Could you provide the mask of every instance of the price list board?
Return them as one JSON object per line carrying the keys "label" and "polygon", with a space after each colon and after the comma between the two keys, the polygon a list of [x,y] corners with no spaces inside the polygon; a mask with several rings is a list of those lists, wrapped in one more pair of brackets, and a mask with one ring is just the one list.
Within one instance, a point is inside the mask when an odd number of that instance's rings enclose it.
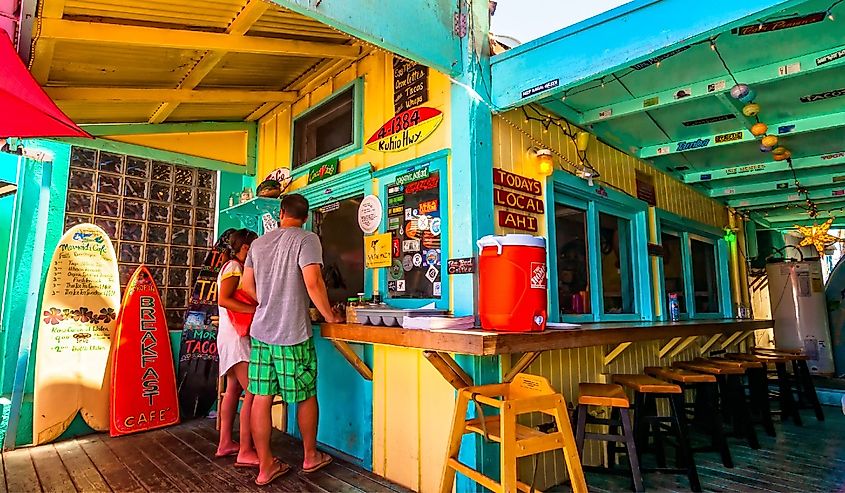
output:
{"label": "price list board", "polygon": [[108,405],[109,389],[107,371],[120,300],[118,267],[113,246],[105,231],[93,224],[82,224],[73,227],[64,234],[56,248],[50,263],[44,288],[38,333],[35,372],[34,419],[34,442],[41,443],[52,441],[65,430],[79,409],[84,419],[92,428],[102,431],[108,429]]}
{"label": "price list board", "polygon": [[388,273],[388,292],[391,298],[410,298],[437,299],[441,297],[441,264],[442,252],[441,248],[442,228],[440,202],[441,177],[438,171],[430,171],[428,166],[397,177],[394,183],[387,187],[388,230],[392,235],[392,263]]}

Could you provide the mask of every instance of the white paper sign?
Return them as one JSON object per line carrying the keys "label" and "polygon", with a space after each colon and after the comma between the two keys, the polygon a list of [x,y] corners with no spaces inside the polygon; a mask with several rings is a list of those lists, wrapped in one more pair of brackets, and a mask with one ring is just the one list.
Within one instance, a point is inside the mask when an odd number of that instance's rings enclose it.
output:
{"label": "white paper sign", "polygon": [[367,195],[362,201],[359,207],[358,214],[358,220],[359,226],[364,233],[371,234],[377,231],[381,223],[383,214],[382,205],[378,197],[374,195]]}
{"label": "white paper sign", "polygon": [[276,218],[270,213],[266,213],[262,216],[263,222],[263,226],[265,234],[270,232],[278,228],[278,222]]}

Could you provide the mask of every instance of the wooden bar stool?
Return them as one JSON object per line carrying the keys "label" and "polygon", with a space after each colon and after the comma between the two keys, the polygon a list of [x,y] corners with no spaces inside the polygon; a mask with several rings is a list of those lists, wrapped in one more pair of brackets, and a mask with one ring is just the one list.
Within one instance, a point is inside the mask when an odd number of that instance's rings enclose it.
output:
{"label": "wooden bar stool", "polygon": [[[637,374],[613,374],[612,381],[633,391],[635,398],[634,410],[635,414],[634,425],[634,432],[636,439],[636,445],[640,458],[648,448],[649,434],[654,440],[658,468],[641,468],[643,472],[667,472],[687,475],[692,490],[696,492],[702,491],[697,470],[686,432],[687,428],[682,390],[680,386],[660,380],[650,376]],[[665,468],[665,457],[663,447],[663,433],[667,431],[675,436],[676,454],[676,468]],[[669,401],[670,412],[669,416],[662,416],[657,413],[656,399],[665,399]]]}
{"label": "wooden bar stool", "polygon": [[[446,461],[441,482],[441,493],[451,493],[456,472],[460,472],[481,485],[495,492],[533,491],[533,486],[517,481],[517,458],[558,449],[562,450],[573,492],[588,492],[563,395],[555,392],[546,378],[520,373],[509,383],[468,387],[458,390],[457,400]],[[460,462],[458,458],[463,434],[475,433],[500,444],[501,483]],[[554,417],[556,430],[548,434],[516,423],[517,415],[538,412]],[[469,402],[475,403],[476,419],[465,420]],[[499,415],[484,416],[482,405],[496,409]]]}
{"label": "wooden bar stool", "polygon": [[673,367],[716,376],[719,389],[720,406],[725,421],[732,423],[735,436],[745,436],[750,447],[755,450],[760,448],[760,446],[752,420],[749,406],[746,400],[741,378],[746,374],[746,369],[741,365],[708,360],[701,358],[697,358],[691,362],[674,362]]}
{"label": "wooden bar stool", "polygon": [[798,396],[798,408],[809,408],[814,410],[816,417],[818,421],[824,421],[824,413],[816,392],[813,380],[807,363],[809,359],[807,355],[797,352],[759,348],[754,348],[754,354],[760,356],[772,356],[782,358],[789,360],[793,369],[793,375],[795,379],[796,389]]}
{"label": "wooden bar stool", "polygon": [[[620,385],[612,384],[580,383],[578,400],[575,437],[576,444],[579,455],[583,457],[583,449],[585,439],[602,441],[607,443],[608,461],[611,468],[615,461],[615,455],[620,451],[624,451],[628,456],[633,484],[635,492],[643,492],[644,489],[629,411],[630,404],[624,390]],[[598,418],[589,414],[587,409],[591,406],[611,407],[611,414],[609,419]],[[586,433],[586,424],[596,424],[609,426],[608,433]],[[618,448],[616,442],[624,442],[624,447]],[[616,432],[621,425],[621,434]]]}
{"label": "wooden bar stool", "polygon": [[[792,391],[792,380],[787,370],[788,359],[773,355],[765,356],[742,353],[727,353],[724,358],[740,361],[752,361],[761,365],[762,369],[748,370],[749,388],[752,392],[752,403],[763,417],[763,423],[770,435],[775,436],[771,416],[772,412],[770,403],[770,399],[777,399],[779,403],[779,411],[782,422],[791,417],[798,426],[803,424]],[[769,392],[769,372],[776,375],[773,381],[778,385],[778,392]],[[770,366],[775,366],[775,371],[770,370]],[[767,428],[771,426],[771,431]]]}
{"label": "wooden bar stool", "polygon": [[719,453],[724,466],[732,469],[734,465],[724,432],[719,403],[717,379],[712,375],[680,369],[674,369],[658,367],[645,367],[645,374],[667,381],[678,384],[685,393],[689,390],[694,392],[693,404],[685,404],[685,410],[692,410],[692,416],[687,416],[687,422],[691,424],[699,422],[700,426],[691,426],[690,429],[704,429],[711,438],[711,447],[692,448],[693,452],[698,451],[714,451]]}

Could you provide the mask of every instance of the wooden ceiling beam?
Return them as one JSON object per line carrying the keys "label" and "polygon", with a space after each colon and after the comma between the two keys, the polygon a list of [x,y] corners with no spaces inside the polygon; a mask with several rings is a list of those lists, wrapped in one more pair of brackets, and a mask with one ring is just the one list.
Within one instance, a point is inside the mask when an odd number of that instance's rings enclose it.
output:
{"label": "wooden ceiling beam", "polygon": [[229,89],[206,89],[200,90],[182,89],[97,87],[44,87],[47,93],[54,101],[127,102],[142,102],[201,103],[238,103],[261,104],[269,102],[282,103],[295,101],[298,93],[290,91],[272,91]]}
{"label": "wooden ceiling beam", "polygon": [[219,33],[111,24],[53,19],[42,19],[39,38],[45,39],[116,44],[127,46],[136,46],[204,51],[219,51],[268,55],[354,59],[360,55],[361,47],[339,44],[323,43]]}
{"label": "wooden ceiling beam", "polygon": [[[263,0],[248,0],[245,6],[236,16],[226,30],[226,35],[243,36],[269,8],[270,4]],[[188,72],[177,88],[184,89],[193,89],[200,85],[204,79],[222,60],[228,52],[224,51],[208,51]],[[162,123],[178,108],[179,102],[164,102],[153,114],[148,121],[152,123]]]}

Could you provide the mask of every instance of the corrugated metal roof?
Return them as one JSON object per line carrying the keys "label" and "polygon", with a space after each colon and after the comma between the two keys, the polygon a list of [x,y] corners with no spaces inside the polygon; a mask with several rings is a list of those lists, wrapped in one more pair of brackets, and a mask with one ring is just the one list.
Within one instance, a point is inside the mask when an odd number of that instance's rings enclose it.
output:
{"label": "corrugated metal roof", "polygon": [[[293,82],[310,76],[311,69],[337,51],[332,46],[355,43],[352,38],[321,23],[264,0],[182,0],[178,2],[157,0],[41,0],[31,62],[32,71],[46,87],[89,88],[106,88],[113,98],[123,88],[264,90],[283,91]],[[163,102],[92,102],[90,91],[84,100],[73,100],[75,93],[71,91],[62,95],[70,100],[56,101],[76,122],[119,122],[241,120],[262,105],[234,100],[204,103],[172,101],[161,110]],[[190,33],[197,32],[224,34],[241,12],[260,12],[266,7],[265,12],[246,25],[245,36],[305,41],[324,44],[327,56],[293,56],[282,50],[277,53],[224,52],[204,77],[186,77],[197,67],[207,67],[216,53],[206,50],[204,44],[180,41],[179,48],[152,46],[150,40],[192,39]],[[147,31],[155,36],[130,31],[134,28],[173,29],[173,36],[161,31]],[[184,36],[176,31],[189,32]],[[239,46],[238,50],[250,50]]]}

